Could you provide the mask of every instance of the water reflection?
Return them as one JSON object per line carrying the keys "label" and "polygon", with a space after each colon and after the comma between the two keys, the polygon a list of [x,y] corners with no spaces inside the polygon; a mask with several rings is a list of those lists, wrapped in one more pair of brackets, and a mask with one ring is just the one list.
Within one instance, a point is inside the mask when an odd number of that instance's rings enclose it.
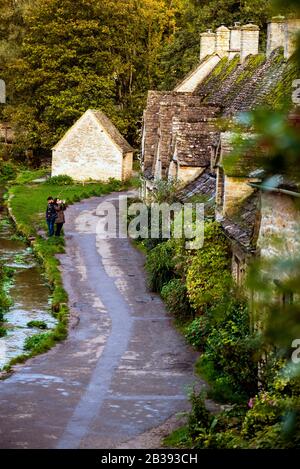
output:
{"label": "water reflection", "polygon": [[49,289],[40,269],[32,252],[32,249],[27,247],[23,242],[17,239],[11,239],[14,234],[14,229],[11,223],[7,220],[5,211],[0,210],[0,262],[5,265],[13,268],[15,272],[12,281],[6,286],[13,301],[13,304],[10,309],[5,315],[6,321],[4,325],[7,329],[7,336],[0,338],[0,369],[13,358],[24,353],[24,343],[27,337],[42,332],[36,328],[28,328],[27,323],[31,321],[42,321],[46,323],[48,329],[53,328],[57,322],[50,312],[49,299]]}

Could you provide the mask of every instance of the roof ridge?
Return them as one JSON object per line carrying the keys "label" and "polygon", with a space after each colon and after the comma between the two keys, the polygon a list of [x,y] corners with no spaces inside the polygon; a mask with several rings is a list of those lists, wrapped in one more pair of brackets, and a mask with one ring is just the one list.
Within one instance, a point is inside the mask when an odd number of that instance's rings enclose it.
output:
{"label": "roof ridge", "polygon": [[109,135],[121,149],[125,152],[129,152],[134,151],[133,147],[130,145],[117,128],[113,123],[103,111],[99,109],[90,109],[87,111],[90,111],[101,125],[103,126]]}

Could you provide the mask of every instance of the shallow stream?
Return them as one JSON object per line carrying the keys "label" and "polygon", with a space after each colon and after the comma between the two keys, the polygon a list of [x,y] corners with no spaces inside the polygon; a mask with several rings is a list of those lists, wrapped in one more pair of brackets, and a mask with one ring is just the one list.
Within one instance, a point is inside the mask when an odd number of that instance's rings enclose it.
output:
{"label": "shallow stream", "polygon": [[24,353],[24,343],[27,337],[44,332],[38,328],[30,328],[27,324],[31,321],[42,321],[46,324],[48,329],[52,329],[57,322],[51,313],[50,306],[50,290],[31,248],[16,236],[14,226],[7,216],[7,212],[0,199],[0,263],[12,268],[14,271],[11,281],[7,282],[6,288],[11,298],[13,303],[9,310],[4,317],[6,322],[2,325],[7,329],[7,335],[0,339],[0,369],[13,358]]}

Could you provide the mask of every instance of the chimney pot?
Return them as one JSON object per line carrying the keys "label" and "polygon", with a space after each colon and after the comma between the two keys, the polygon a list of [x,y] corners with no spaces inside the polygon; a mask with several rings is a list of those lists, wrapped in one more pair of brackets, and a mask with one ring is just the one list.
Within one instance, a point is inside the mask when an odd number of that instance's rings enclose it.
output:
{"label": "chimney pot", "polygon": [[251,23],[249,23],[241,27],[241,63],[243,63],[248,55],[257,55],[259,48],[259,31],[260,31],[258,26]]}
{"label": "chimney pot", "polygon": [[285,19],[283,16],[277,16],[272,18],[268,24],[267,33],[267,47],[266,54],[268,58],[272,52],[279,47],[284,47],[285,43],[285,32],[286,28]]}
{"label": "chimney pot", "polygon": [[230,30],[224,25],[222,25],[216,29],[216,53],[218,53],[221,57],[226,56],[228,55],[230,47]]}
{"label": "chimney pot", "polygon": [[294,52],[295,50],[295,42],[296,34],[299,33],[300,29],[300,19],[288,19],[285,24],[285,34],[284,55],[285,59],[289,59]]}
{"label": "chimney pot", "polygon": [[204,59],[205,57],[214,53],[215,53],[216,45],[216,34],[211,31],[212,30],[206,30],[208,31],[203,33],[199,36],[201,37],[200,42],[200,61]]}

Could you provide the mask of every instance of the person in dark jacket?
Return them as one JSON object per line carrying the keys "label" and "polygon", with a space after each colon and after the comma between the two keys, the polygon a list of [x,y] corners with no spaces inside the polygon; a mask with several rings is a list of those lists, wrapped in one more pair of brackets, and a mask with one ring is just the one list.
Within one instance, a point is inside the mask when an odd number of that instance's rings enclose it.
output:
{"label": "person in dark jacket", "polygon": [[55,221],[57,217],[57,213],[54,205],[54,201],[53,197],[49,196],[47,200],[48,203],[46,211],[46,219],[48,227],[49,235],[49,237],[52,237],[54,234],[54,229]]}
{"label": "person in dark jacket", "polygon": [[57,218],[55,220],[56,227],[55,236],[60,236],[61,232],[62,229],[65,222],[65,217],[64,212],[66,209],[66,207],[65,202],[59,199],[54,199],[54,206],[57,214]]}

